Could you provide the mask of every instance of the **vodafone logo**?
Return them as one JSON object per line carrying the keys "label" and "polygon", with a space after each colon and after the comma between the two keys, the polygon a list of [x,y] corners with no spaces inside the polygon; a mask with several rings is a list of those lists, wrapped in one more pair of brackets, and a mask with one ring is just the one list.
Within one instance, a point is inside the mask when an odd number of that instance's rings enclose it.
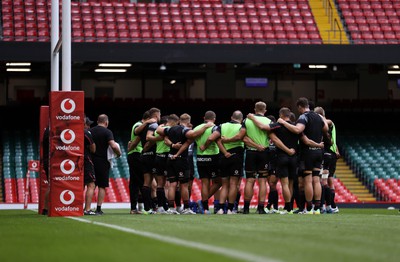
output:
{"label": "vodafone logo", "polygon": [[64,99],[61,103],[61,109],[64,113],[68,114],[72,113],[75,109],[76,108],[76,104],[75,104],[74,100],[70,99],[71,98],[68,98]]}
{"label": "vodafone logo", "polygon": [[61,192],[60,197],[60,201],[65,205],[69,205],[74,202],[75,198],[75,197],[74,193],[70,190],[65,190]]}
{"label": "vodafone logo", "polygon": [[39,161],[31,160],[29,160],[28,165],[29,172],[30,171],[37,171],[35,172],[39,171]]}
{"label": "vodafone logo", "polygon": [[75,169],[75,164],[72,160],[68,159],[67,159],[63,161],[62,161],[60,165],[60,168],[62,172],[63,173],[67,175],[71,174]]}
{"label": "vodafone logo", "polygon": [[63,143],[67,144],[71,144],[75,139],[75,134],[73,130],[69,129],[66,129],[62,131],[60,137]]}

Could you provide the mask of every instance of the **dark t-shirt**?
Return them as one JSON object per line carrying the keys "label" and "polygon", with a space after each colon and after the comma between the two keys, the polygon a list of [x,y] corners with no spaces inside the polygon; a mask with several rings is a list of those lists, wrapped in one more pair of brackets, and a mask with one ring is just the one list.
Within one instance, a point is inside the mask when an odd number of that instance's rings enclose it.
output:
{"label": "dark t-shirt", "polygon": [[319,114],[318,114],[313,111],[308,111],[301,115],[297,121],[297,123],[301,123],[306,126],[303,132],[308,138],[316,142],[316,143],[320,143],[322,140],[323,136],[323,132],[324,122]]}
{"label": "dark t-shirt", "polygon": [[[171,142],[175,144],[176,143],[181,142],[181,144],[183,144],[187,141],[186,134],[190,129],[186,127],[178,125],[177,126],[169,127],[165,128],[164,132],[167,137],[171,140]],[[187,149],[180,155],[183,157],[187,157],[188,155],[188,149]],[[179,149],[171,148],[170,153],[173,154],[177,153]]]}
{"label": "dark t-shirt", "polygon": [[91,157],[90,146],[94,143],[92,135],[90,131],[86,129],[84,131],[84,137],[85,135],[84,142],[84,161],[86,162],[90,161],[91,163]]}
{"label": "dark t-shirt", "polygon": [[[297,149],[298,145],[299,137],[299,135],[291,132],[287,128],[282,125],[278,123],[273,123],[271,124],[270,125],[271,131],[276,134],[276,135],[282,142],[284,144],[289,148],[292,148]],[[276,148],[277,152],[282,153],[283,151],[277,147]],[[287,122],[291,124],[293,123],[289,122]]]}
{"label": "dark t-shirt", "polygon": [[90,129],[91,135],[92,133],[93,140],[96,145],[96,152],[92,155],[107,160],[107,152],[109,144],[107,143],[111,140],[114,140],[114,137],[112,131],[102,126],[98,125]]}
{"label": "dark t-shirt", "polygon": [[[147,124],[146,126],[138,136],[140,137],[141,143],[144,149],[146,143],[148,142],[146,139],[146,138],[148,131],[152,131],[154,133],[156,130],[158,126],[158,124],[157,123],[153,123],[151,124]],[[145,152],[149,152],[153,151],[155,154],[157,146],[155,142],[154,145]]]}

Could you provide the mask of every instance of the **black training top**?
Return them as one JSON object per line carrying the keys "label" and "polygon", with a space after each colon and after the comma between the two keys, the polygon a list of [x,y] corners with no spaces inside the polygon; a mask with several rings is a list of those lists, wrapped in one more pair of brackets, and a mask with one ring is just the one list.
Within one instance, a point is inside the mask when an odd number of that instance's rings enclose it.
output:
{"label": "black training top", "polygon": [[[171,140],[171,142],[175,144],[176,143],[180,142],[182,145],[187,141],[186,134],[190,129],[186,127],[179,125],[171,127],[169,127],[165,128],[164,132],[167,137]],[[170,150],[170,154],[176,154],[178,151],[178,149],[172,148]],[[187,149],[180,155],[183,157],[187,157],[188,155],[188,149]]]}
{"label": "black training top", "polygon": [[92,135],[94,141],[96,145],[96,152],[92,155],[94,156],[102,158],[106,160],[107,160],[107,152],[109,144],[107,143],[111,140],[114,140],[114,137],[112,131],[105,127],[97,125],[97,126],[91,128],[90,131]]}

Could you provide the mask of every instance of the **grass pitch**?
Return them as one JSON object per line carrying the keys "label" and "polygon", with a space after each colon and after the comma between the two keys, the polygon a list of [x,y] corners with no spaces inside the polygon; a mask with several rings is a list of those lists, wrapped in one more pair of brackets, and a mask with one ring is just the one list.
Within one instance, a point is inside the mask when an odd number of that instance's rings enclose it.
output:
{"label": "grass pitch", "polygon": [[68,218],[64,217],[46,217],[29,210],[0,210],[0,262],[45,261],[69,262],[82,261],[110,262],[129,261],[293,261],[299,262],[306,261],[398,261],[400,256],[400,215],[397,210],[375,209],[342,209],[339,214],[311,215],[252,215],[130,215],[127,209],[104,209],[105,215]]}

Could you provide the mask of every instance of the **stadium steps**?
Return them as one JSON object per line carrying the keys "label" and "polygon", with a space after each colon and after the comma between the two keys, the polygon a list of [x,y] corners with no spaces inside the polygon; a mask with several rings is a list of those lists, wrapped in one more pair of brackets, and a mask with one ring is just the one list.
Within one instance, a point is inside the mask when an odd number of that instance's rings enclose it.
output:
{"label": "stadium steps", "polygon": [[[333,0],[321,1],[323,0],[310,0],[309,4],[322,39],[324,44],[350,44],[348,39],[343,25],[339,16]],[[329,19],[332,17],[334,19]]]}
{"label": "stadium steps", "polygon": [[340,179],[340,180],[346,187],[350,192],[356,196],[359,201],[363,202],[367,202],[376,201],[376,199],[362,183],[356,176],[350,168],[343,159],[344,158],[340,158],[337,162],[336,173],[336,178]]}

